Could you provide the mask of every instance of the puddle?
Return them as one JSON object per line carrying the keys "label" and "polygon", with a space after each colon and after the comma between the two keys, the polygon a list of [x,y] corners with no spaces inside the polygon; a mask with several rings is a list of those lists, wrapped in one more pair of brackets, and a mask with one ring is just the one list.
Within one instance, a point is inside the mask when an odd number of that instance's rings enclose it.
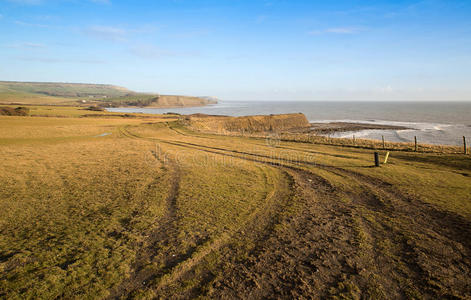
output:
{"label": "puddle", "polygon": [[99,135],[93,137],[102,137],[113,134],[109,132],[105,132],[107,133],[103,133]]}

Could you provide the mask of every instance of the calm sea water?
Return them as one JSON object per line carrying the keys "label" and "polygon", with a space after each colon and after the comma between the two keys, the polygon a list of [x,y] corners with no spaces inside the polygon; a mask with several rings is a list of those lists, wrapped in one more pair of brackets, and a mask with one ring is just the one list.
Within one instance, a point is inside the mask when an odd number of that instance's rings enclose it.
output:
{"label": "calm sea water", "polygon": [[336,121],[402,125],[413,129],[407,130],[366,130],[359,132],[346,132],[333,134],[332,137],[351,137],[354,133],[357,138],[381,139],[382,134],[388,141],[397,142],[412,142],[415,135],[421,143],[461,145],[463,135],[471,141],[471,102],[301,102],[281,101],[277,102],[259,101],[222,101],[218,104],[202,107],[161,109],[147,108],[112,108],[108,111],[121,112],[163,113],[172,112],[183,114],[203,113],[207,114],[237,116],[249,115],[290,113],[303,112],[310,122],[327,122]]}

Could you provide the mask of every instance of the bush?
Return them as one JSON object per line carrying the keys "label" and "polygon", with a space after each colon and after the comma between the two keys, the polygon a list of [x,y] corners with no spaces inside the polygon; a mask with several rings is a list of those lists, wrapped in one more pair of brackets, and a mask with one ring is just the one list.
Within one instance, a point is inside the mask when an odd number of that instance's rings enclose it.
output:
{"label": "bush", "polygon": [[86,110],[93,111],[104,111],[104,108],[97,106],[88,106],[90,107],[86,108]]}
{"label": "bush", "polygon": [[9,107],[1,107],[0,110],[0,115],[15,116],[27,116],[29,113],[29,109],[26,107],[19,107],[15,108]]}

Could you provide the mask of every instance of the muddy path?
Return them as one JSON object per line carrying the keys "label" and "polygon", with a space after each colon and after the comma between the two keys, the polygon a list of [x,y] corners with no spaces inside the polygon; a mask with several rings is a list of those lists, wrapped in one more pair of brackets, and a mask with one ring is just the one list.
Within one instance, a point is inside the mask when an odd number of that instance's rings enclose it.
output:
{"label": "muddy path", "polygon": [[[191,263],[180,261],[184,268],[175,268],[164,283],[153,287],[157,295],[164,297],[178,296],[189,297],[205,295],[214,298],[235,298],[240,297],[257,299],[278,295],[282,298],[305,297],[324,298],[334,296],[340,297],[399,298],[423,297],[428,298],[461,298],[471,295],[471,280],[465,275],[471,272],[470,222],[461,216],[442,210],[410,195],[404,195],[387,182],[347,169],[300,160],[296,161],[217,146],[200,145],[196,139],[187,142],[150,138],[166,144],[223,156],[227,156],[277,168],[284,172],[290,193],[279,192],[279,200],[270,213],[258,215],[232,235],[215,240],[206,252],[188,259]],[[198,267],[210,253],[217,253],[221,259],[217,264],[218,273],[211,271],[202,272],[201,282],[191,289],[185,290],[179,283],[180,279],[194,276]],[[315,168],[349,179],[356,188],[340,189],[317,173]],[[244,241],[253,243],[242,260],[238,254]],[[176,285],[182,287],[180,294],[174,294]],[[293,208],[285,213],[287,202]],[[138,137],[127,131],[127,136]]]}

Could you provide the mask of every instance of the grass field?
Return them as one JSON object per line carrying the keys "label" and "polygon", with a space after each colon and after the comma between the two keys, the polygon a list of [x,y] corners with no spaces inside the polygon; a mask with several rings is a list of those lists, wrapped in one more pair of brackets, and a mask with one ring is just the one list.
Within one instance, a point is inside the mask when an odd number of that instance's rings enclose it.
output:
{"label": "grass field", "polygon": [[0,298],[132,299],[201,297],[206,298],[332,298],[336,299],[427,298],[471,298],[471,157],[460,154],[419,153],[392,151],[388,164],[374,169],[372,150],[290,140],[268,141],[261,137],[226,136],[192,131],[174,116],[143,115],[128,117],[118,114],[83,111],[78,107],[31,107],[31,114],[49,117],[0,117]]}
{"label": "grass field", "polygon": [[0,104],[5,105],[37,105],[88,106],[119,107],[125,106],[152,107],[169,107],[198,106],[210,104],[217,102],[213,99],[189,96],[165,95],[161,95],[154,93],[141,93],[132,91],[122,87],[110,85],[102,84],[64,83],[0,81]]}

